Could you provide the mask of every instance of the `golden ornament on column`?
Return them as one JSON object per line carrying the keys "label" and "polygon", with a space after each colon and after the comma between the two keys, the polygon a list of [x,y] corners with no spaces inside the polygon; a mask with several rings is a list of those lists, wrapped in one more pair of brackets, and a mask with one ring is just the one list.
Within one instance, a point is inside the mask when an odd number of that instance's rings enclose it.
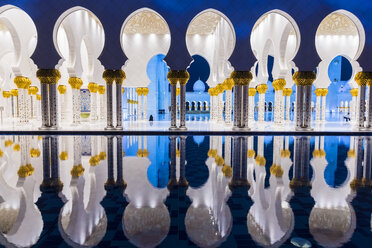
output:
{"label": "golden ornament on column", "polygon": [[142,88],[142,92],[144,96],[147,96],[148,92],[149,94],[149,90],[146,86],[145,88]]}
{"label": "golden ornament on column", "polygon": [[92,82],[88,84],[88,90],[92,93],[97,93],[98,89],[98,84],[94,83],[92,83]]}
{"label": "golden ornament on column", "polygon": [[57,88],[57,89],[60,95],[61,94],[65,94],[66,90],[66,86],[64,85],[59,85]]}
{"label": "golden ornament on column", "polygon": [[295,81],[296,85],[303,86],[311,86],[315,79],[316,79],[316,75],[314,71],[298,71],[293,74],[293,80]]}
{"label": "golden ornament on column", "polygon": [[39,69],[36,75],[38,79],[39,79],[41,83],[52,84],[56,84],[61,77],[59,70],[55,69]]}
{"label": "golden ornament on column", "polygon": [[315,96],[321,96],[322,94],[322,89],[321,88],[317,88],[314,93],[317,95]]}
{"label": "golden ornament on column", "polygon": [[12,96],[17,97],[18,97],[18,89],[12,89],[11,92]]}
{"label": "golden ornament on column", "polygon": [[224,85],[224,89],[227,90],[232,90],[233,86],[234,86],[234,82],[233,79],[229,78],[227,79],[225,79],[223,83]]}
{"label": "golden ornament on column", "polygon": [[362,72],[358,72],[355,76],[355,80],[359,86],[367,86],[369,84],[370,86],[370,81],[372,78],[372,72],[360,71]]}
{"label": "golden ornament on column", "polygon": [[249,96],[255,96],[257,91],[255,88],[249,88]]}
{"label": "golden ornament on column", "polygon": [[99,85],[98,88],[98,93],[102,95],[103,94],[105,93],[105,86],[103,85]]}
{"label": "golden ornament on column", "polygon": [[230,77],[233,81],[235,85],[240,85],[244,86],[245,85],[249,85],[249,84],[252,79],[252,73],[249,71],[233,71],[230,76]]}
{"label": "golden ornament on column", "polygon": [[277,79],[272,82],[272,86],[274,87],[275,91],[279,90],[283,90],[286,84],[286,83],[285,79],[280,79],[282,78],[278,79]]}
{"label": "golden ornament on column", "polygon": [[30,86],[28,89],[28,94],[31,95],[36,95],[38,91],[38,87],[34,86]]}
{"label": "golden ornament on column", "polygon": [[11,92],[7,91],[3,91],[3,97],[6,98],[10,98],[11,94]]}
{"label": "golden ornament on column", "polygon": [[21,76],[18,76],[14,78],[14,82],[17,86],[17,88],[26,89],[27,86],[30,82],[29,78]]}
{"label": "golden ornament on column", "polygon": [[268,87],[266,84],[261,84],[257,86],[257,91],[260,93],[258,94],[263,94],[267,91]]}
{"label": "golden ornament on column", "polygon": [[83,84],[83,83],[82,79],[81,79],[77,77],[70,77],[68,81],[68,82],[70,85],[72,89],[80,89]]}
{"label": "golden ornament on column", "polygon": [[115,73],[116,75],[115,80],[116,84],[118,84],[122,85],[124,80],[125,80],[126,76],[125,72],[122,70],[116,70]]}
{"label": "golden ornament on column", "polygon": [[328,89],[327,88],[323,88],[321,92],[321,94],[323,97],[327,95],[328,93]]}
{"label": "golden ornament on column", "polygon": [[354,88],[350,90],[350,95],[351,93],[352,97],[357,97],[358,95],[358,90],[359,92],[358,88]]}

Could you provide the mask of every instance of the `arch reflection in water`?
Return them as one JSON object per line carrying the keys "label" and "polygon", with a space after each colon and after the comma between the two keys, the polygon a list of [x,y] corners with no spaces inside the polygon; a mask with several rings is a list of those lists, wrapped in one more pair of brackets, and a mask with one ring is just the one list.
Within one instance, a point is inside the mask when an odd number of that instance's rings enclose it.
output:
{"label": "arch reflection in water", "polygon": [[[276,247],[287,244],[298,235],[314,245],[338,247],[351,245],[358,246],[359,239],[371,239],[370,211],[371,194],[372,138],[360,136],[350,137],[270,136],[205,136],[203,142],[195,142],[194,137],[180,136],[80,136],[70,137],[42,136],[1,136],[0,141],[0,244],[7,246],[23,247],[32,245],[67,244],[74,247],[109,246],[118,242],[124,246],[130,243],[138,247],[171,246],[176,241],[181,245],[187,245],[189,240],[199,247],[226,246],[230,247],[246,245],[252,246]],[[58,195],[63,206],[54,206],[51,193]],[[209,173],[199,174],[197,164],[207,169]],[[51,213],[57,217],[51,221],[48,217]],[[329,184],[331,180],[342,182],[338,184]],[[328,170],[328,166],[336,166],[336,170]],[[341,165],[347,170],[337,170]],[[46,234],[40,239],[43,229]]]}

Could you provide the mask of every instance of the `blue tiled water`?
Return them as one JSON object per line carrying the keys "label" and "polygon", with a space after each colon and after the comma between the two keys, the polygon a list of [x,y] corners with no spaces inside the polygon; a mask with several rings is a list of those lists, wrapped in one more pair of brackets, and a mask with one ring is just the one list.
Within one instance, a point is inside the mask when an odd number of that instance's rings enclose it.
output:
{"label": "blue tiled water", "polygon": [[296,136],[69,136],[0,136],[0,244],[7,247],[23,247],[27,246],[44,247],[136,247],[155,247],[293,247],[306,244],[315,247],[368,247],[372,239],[371,225],[372,199],[371,191],[372,137],[326,136],[320,137]]}

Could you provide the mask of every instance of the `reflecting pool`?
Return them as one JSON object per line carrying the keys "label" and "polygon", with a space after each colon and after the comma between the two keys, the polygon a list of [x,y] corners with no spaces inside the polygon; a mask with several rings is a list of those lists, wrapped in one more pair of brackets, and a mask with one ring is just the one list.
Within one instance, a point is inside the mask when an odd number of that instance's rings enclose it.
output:
{"label": "reflecting pool", "polygon": [[368,247],[372,239],[372,182],[371,178],[372,156],[372,136],[140,136],[0,136],[0,244],[7,247],[43,246],[48,247],[153,247],[157,246],[164,247],[280,247],[310,246],[317,247]]}

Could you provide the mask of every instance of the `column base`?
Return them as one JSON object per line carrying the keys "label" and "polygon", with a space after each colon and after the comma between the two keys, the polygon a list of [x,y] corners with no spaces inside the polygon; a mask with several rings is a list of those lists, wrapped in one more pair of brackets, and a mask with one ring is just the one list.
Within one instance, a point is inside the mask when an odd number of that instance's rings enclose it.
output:
{"label": "column base", "polygon": [[117,126],[113,129],[118,130],[123,130],[123,126]]}
{"label": "column base", "polygon": [[115,130],[116,128],[112,126],[108,126],[103,129],[105,130]]}
{"label": "column base", "polygon": [[178,129],[178,130],[185,131],[187,130],[187,127],[185,126],[180,126]]}
{"label": "column base", "polygon": [[174,131],[178,129],[176,126],[171,126],[170,128],[169,126],[169,131]]}
{"label": "column base", "polygon": [[57,127],[39,127],[39,130],[56,130],[59,128]]}
{"label": "column base", "polygon": [[185,187],[186,189],[189,185],[188,180],[187,182],[186,178],[180,178],[178,182],[178,186],[181,187]]}
{"label": "column base", "polygon": [[249,131],[252,130],[248,127],[237,127],[235,126],[231,129],[234,131]]}
{"label": "column base", "polygon": [[295,127],[295,130],[298,131],[313,131],[314,129],[310,127]]}

